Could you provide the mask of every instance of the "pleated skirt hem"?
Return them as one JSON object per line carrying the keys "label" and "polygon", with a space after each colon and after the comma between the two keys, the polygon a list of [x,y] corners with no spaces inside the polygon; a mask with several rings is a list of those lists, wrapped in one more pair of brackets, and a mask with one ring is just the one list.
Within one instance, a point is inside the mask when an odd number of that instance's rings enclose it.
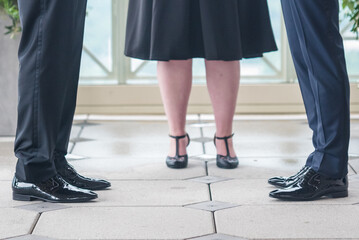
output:
{"label": "pleated skirt hem", "polygon": [[154,56],[142,55],[135,52],[131,53],[132,52],[125,52],[125,56],[136,59],[144,60],[149,61],[162,61],[179,60],[200,59],[204,59],[210,61],[238,61],[243,59],[258,58],[263,57],[263,54],[273,52],[278,50],[276,49],[272,49],[274,50],[268,50],[255,54],[248,55],[242,56],[237,55],[233,56],[205,56],[202,54],[195,54],[179,56]]}

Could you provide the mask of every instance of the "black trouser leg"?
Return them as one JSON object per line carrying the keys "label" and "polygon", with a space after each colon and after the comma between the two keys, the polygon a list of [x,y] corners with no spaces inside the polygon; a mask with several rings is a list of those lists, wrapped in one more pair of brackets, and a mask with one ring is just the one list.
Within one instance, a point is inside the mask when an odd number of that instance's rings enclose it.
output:
{"label": "black trouser leg", "polygon": [[[60,169],[66,166],[67,164],[65,157],[67,153],[69,142],[76,105],[77,95],[78,90],[79,70],[81,59],[83,40],[82,36],[84,31],[85,17],[81,17],[83,18],[77,20],[74,26],[74,31],[81,35],[81,39],[77,36],[73,35],[73,56],[71,60],[71,65],[68,70],[70,71],[70,79],[71,79],[68,83],[66,95],[64,101],[64,106],[62,110],[62,113],[60,126],[60,130],[57,137],[55,151],[55,163],[56,169]],[[81,14],[84,15],[85,13],[86,3],[80,3],[84,5],[81,6],[82,11]]]}
{"label": "black trouser leg", "polygon": [[313,131],[313,140],[315,151],[308,160],[307,165],[322,174],[334,178],[342,178],[347,174],[348,158],[348,150],[350,130],[349,93],[349,84],[344,53],[343,41],[339,31],[339,4],[337,0],[282,0],[283,11],[287,29],[289,42],[292,50],[292,54],[301,87],[310,127]]}
{"label": "black trouser leg", "polygon": [[83,39],[83,26],[86,10],[86,0],[19,0],[20,15],[23,28],[23,32],[19,50],[19,59],[20,63],[19,84],[18,125],[15,144],[15,153],[18,158],[16,169],[16,175],[19,179],[30,182],[44,181],[57,173],[53,157],[55,148],[64,125],[64,118],[72,118],[74,114],[63,116],[69,113],[63,109],[74,109],[75,101],[66,100],[68,96],[76,95],[78,75],[80,63],[81,48]]}

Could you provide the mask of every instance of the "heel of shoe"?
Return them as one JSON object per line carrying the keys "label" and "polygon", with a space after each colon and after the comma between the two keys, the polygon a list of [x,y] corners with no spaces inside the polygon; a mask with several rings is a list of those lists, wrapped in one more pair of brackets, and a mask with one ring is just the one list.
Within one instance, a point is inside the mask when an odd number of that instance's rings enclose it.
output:
{"label": "heel of shoe", "polygon": [[14,193],[13,194],[13,200],[22,201],[32,201],[36,199],[31,196],[25,195]]}
{"label": "heel of shoe", "polygon": [[343,191],[337,192],[336,192],[328,194],[329,197],[336,198],[341,198],[348,197],[348,190]]}

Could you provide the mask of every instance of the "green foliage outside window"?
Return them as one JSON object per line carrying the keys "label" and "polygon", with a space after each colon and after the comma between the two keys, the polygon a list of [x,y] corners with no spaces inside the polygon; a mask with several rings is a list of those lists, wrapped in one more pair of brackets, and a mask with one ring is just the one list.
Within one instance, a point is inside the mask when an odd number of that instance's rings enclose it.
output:
{"label": "green foliage outside window", "polygon": [[6,28],[6,30],[5,34],[9,34],[12,39],[14,37],[16,33],[21,32],[20,22],[20,18],[19,13],[17,2],[16,0],[0,0],[0,11],[4,12],[7,16],[8,15],[12,22],[12,24],[8,26],[4,27]]}
{"label": "green foliage outside window", "polygon": [[351,22],[353,22],[353,26],[351,31],[356,33],[358,36],[359,30],[359,0],[343,0],[342,7],[343,5],[343,9],[347,11],[346,15],[349,17]]}

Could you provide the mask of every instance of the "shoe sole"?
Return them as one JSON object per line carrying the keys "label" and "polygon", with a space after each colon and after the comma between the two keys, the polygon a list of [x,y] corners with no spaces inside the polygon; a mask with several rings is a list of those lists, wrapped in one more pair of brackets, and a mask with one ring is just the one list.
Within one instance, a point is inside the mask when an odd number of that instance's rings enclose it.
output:
{"label": "shoe sole", "polygon": [[45,202],[58,203],[77,203],[88,202],[92,200],[97,199],[97,197],[95,197],[87,199],[75,200],[76,201],[70,200],[56,201],[42,198],[37,196],[29,195],[25,195],[13,193],[13,200],[20,201],[31,201],[40,200]]}
{"label": "shoe sole", "polygon": [[112,185],[105,187],[91,188],[85,188],[83,189],[94,191],[108,190],[111,186]]}
{"label": "shoe sole", "polygon": [[287,201],[309,201],[318,200],[322,198],[322,197],[335,198],[343,198],[348,197],[348,190],[343,190],[345,191],[334,191],[317,195],[314,196],[309,198],[288,197],[277,197],[270,195],[269,196],[276,199]]}
{"label": "shoe sole", "polygon": [[181,165],[172,165],[166,164],[168,168],[175,169],[182,169],[187,168],[187,164]]}
{"label": "shoe sole", "polygon": [[237,168],[239,164],[238,163],[235,165],[223,165],[217,162],[216,164],[218,168],[225,169],[233,169]]}

